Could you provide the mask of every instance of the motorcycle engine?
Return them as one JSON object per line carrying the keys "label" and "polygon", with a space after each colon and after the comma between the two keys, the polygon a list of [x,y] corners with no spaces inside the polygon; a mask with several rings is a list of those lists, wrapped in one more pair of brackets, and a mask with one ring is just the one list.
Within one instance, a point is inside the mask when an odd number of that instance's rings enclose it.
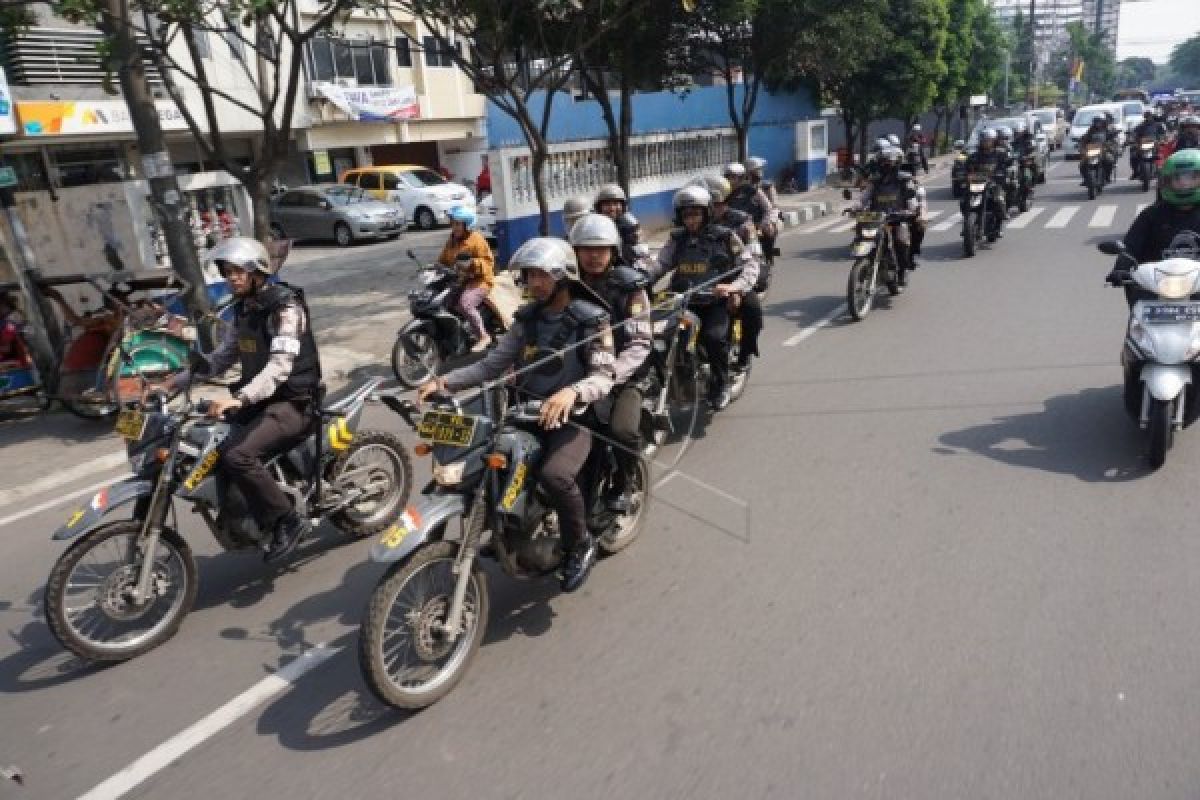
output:
{"label": "motorcycle engine", "polygon": [[556,569],[562,561],[563,553],[561,540],[553,514],[545,513],[540,522],[531,522],[524,527],[524,532],[515,536],[513,542],[516,558],[521,567],[534,573],[545,573]]}
{"label": "motorcycle engine", "polygon": [[221,507],[216,519],[222,546],[229,550],[251,547],[257,547],[263,535],[250,511],[249,505],[242,491],[222,476],[218,474],[218,493],[221,500]]}

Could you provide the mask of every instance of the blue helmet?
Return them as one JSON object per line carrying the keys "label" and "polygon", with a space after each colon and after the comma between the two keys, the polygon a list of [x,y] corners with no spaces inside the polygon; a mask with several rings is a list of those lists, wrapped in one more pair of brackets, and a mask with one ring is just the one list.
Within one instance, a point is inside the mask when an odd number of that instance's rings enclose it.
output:
{"label": "blue helmet", "polygon": [[477,219],[475,211],[466,207],[458,206],[453,208],[448,212],[448,216],[451,221],[455,221],[463,223],[469,229],[474,227]]}

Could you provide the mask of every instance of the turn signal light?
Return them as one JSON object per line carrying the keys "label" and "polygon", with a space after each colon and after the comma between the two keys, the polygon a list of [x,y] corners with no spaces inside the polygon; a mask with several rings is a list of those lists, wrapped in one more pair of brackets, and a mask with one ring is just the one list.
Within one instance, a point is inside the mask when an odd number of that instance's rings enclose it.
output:
{"label": "turn signal light", "polygon": [[413,452],[419,456],[425,456],[430,454],[433,448],[429,444],[422,442],[413,446]]}
{"label": "turn signal light", "polygon": [[506,468],[507,464],[507,459],[505,455],[501,453],[490,453],[485,458],[485,463],[490,469],[499,470]]}
{"label": "turn signal light", "polygon": [[158,448],[155,452],[154,456],[156,461],[161,464],[166,462],[169,456],[170,452],[168,448]]}

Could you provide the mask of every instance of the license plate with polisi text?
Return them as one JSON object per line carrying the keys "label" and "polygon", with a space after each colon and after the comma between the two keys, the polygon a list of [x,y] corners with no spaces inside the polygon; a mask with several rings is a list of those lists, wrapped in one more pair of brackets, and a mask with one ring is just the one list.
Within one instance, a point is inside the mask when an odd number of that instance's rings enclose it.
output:
{"label": "license plate with polisi text", "polygon": [[1200,303],[1185,303],[1183,304],[1151,304],[1146,306],[1143,313],[1143,320],[1148,323],[1155,324],[1163,324],[1193,322],[1200,321]]}

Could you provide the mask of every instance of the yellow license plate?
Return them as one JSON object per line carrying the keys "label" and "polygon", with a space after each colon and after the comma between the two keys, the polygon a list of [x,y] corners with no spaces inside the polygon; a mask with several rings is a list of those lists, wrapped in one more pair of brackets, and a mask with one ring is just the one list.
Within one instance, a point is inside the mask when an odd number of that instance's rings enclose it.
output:
{"label": "yellow license plate", "polygon": [[145,429],[146,423],[145,415],[139,411],[130,409],[121,411],[116,420],[115,429],[118,434],[131,441],[136,441],[141,439]]}
{"label": "yellow license plate", "polygon": [[429,411],[424,414],[418,427],[417,435],[435,444],[462,447],[468,446],[473,439],[476,422],[476,418],[472,416],[457,415],[445,412]]}

